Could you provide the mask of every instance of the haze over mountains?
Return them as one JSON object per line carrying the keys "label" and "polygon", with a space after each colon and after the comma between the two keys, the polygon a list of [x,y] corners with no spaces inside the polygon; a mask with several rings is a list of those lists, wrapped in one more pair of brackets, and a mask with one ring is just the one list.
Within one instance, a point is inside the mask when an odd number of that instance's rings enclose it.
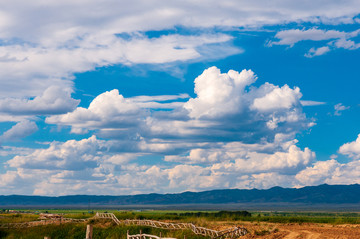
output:
{"label": "haze over mountains", "polygon": [[314,204],[356,204],[360,203],[360,184],[346,185],[330,185],[324,184],[317,186],[310,186],[297,189],[293,188],[288,188],[274,187],[266,190],[250,189],[252,190],[242,189],[233,189],[215,190],[199,192],[186,192],[174,194],[148,194],[115,196],[93,195],[77,195],[53,197],[45,196],[28,196],[16,195],[0,196],[0,206],[38,206],[55,205],[59,206],[64,205],[81,205],[86,206],[90,201],[92,205],[161,205],[188,204],[220,204],[243,203],[291,203]]}

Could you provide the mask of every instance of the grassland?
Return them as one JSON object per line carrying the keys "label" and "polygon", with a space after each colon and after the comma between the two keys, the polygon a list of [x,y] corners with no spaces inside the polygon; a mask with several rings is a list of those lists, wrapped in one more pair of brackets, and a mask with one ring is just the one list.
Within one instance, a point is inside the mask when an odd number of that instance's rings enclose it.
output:
{"label": "grassland", "polygon": [[[220,230],[227,226],[242,225],[247,225],[254,228],[252,234],[257,236],[266,235],[271,232],[274,233],[280,225],[293,224],[301,225],[316,224],[340,225],[347,224],[360,226],[360,213],[324,212],[262,212],[254,211],[249,213],[242,211],[237,212],[195,211],[184,211],[148,210],[142,211],[96,210],[100,212],[111,212],[115,214],[118,219],[148,219],[165,221],[184,222],[190,222],[197,225]],[[40,226],[20,229],[0,229],[0,238],[43,238],[47,235],[53,239],[58,238],[84,238],[86,225],[83,223],[67,223],[69,224]],[[137,234],[141,230],[145,233],[156,235],[162,234],[164,236],[169,237],[195,239],[204,237],[195,235],[190,231],[172,231],[140,226],[118,226],[111,221],[95,220],[93,219],[89,222],[94,225],[94,238],[126,238],[126,231],[129,230],[130,234]],[[86,210],[55,210],[45,209],[43,210],[22,210],[21,212],[9,213],[6,211],[0,214],[0,224],[26,222],[39,220],[39,213],[45,213],[63,214],[63,217],[81,219],[91,218],[95,215],[94,212]],[[260,225],[269,225],[265,227]]]}

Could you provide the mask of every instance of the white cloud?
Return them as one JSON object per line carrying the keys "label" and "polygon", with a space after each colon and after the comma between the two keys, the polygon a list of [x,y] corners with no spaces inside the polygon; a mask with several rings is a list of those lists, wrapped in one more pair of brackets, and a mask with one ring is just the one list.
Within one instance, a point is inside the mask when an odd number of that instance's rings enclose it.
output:
{"label": "white cloud", "polygon": [[[301,93],[298,87],[291,88],[286,85],[281,87],[266,83],[257,87],[252,85],[257,79],[254,73],[250,70],[222,72],[214,66],[203,72],[195,81],[196,97],[192,98],[185,94],[179,95],[142,96],[125,98],[116,90],[105,92],[97,96],[87,108],[78,107],[72,112],[47,117],[45,122],[62,126],[71,126],[74,133],[83,133],[90,130],[100,137],[111,140],[99,140],[95,136],[78,141],[54,142],[47,148],[14,157],[6,163],[12,171],[11,176],[3,176],[15,180],[8,185],[15,185],[25,179],[33,183],[31,194],[56,194],[67,187],[67,193],[93,193],[116,194],[152,192],[155,185],[157,192],[178,192],[184,190],[200,190],[229,187],[268,187],[276,185],[295,185],[299,182],[295,178],[296,173],[308,166],[314,161],[315,155],[309,148],[301,149],[296,146],[296,133],[309,127],[309,121],[302,112]],[[140,158],[159,157],[164,156],[156,165],[139,165],[135,162]],[[47,171],[42,178],[31,178],[31,174],[38,170]],[[274,177],[272,181],[267,180],[268,175]]]}
{"label": "white cloud", "polygon": [[16,115],[37,115],[62,114],[74,110],[80,101],[76,100],[71,97],[71,90],[68,88],[63,89],[57,86],[51,86],[44,91],[41,96],[37,96],[33,99],[24,99],[8,98],[4,98],[0,99],[0,112],[5,114]]}
{"label": "white cloud", "polygon": [[19,122],[11,128],[5,132],[0,136],[0,141],[9,140],[17,140],[25,137],[30,135],[34,133],[38,130],[36,123],[28,120],[24,120]]}
{"label": "white cloud", "polygon": [[[102,137],[137,139],[142,138],[146,141],[153,139],[182,141],[186,138],[197,142],[227,140],[252,140],[257,137],[264,137],[273,138],[275,134],[284,132],[288,133],[309,127],[309,121],[303,113],[300,101],[301,95],[299,88],[292,89],[286,85],[281,87],[266,83],[257,88],[249,86],[255,82],[256,78],[253,72],[245,70],[239,72],[231,70],[227,73],[221,73],[217,67],[211,67],[203,72],[200,76],[195,79],[195,91],[198,97],[189,99],[185,102],[177,96],[165,96],[124,98],[117,90],[106,92],[96,97],[87,108],[79,107],[75,110],[66,114],[46,117],[46,123],[72,127],[72,132],[81,134],[90,130],[97,130]],[[164,99],[172,99],[170,103]],[[185,95],[180,97],[186,99]]]}
{"label": "white cloud", "polygon": [[348,40],[344,38],[342,38],[338,40],[333,43],[335,47],[339,48],[343,48],[345,49],[354,50],[360,48],[360,43],[356,43],[352,40]]}
{"label": "white cloud", "polygon": [[303,185],[316,185],[324,183],[331,184],[349,184],[360,183],[360,161],[355,161],[343,164],[340,163],[333,159],[326,161],[321,161],[317,162],[311,167],[306,168],[305,170],[301,171],[297,174],[295,178]]}
{"label": "white cloud", "polygon": [[297,173],[295,177],[300,183],[300,185],[316,185],[324,183],[333,184],[349,184],[360,183],[360,133],[356,140],[352,142],[346,143],[339,148],[338,153],[345,155],[353,159],[354,160],[347,163],[341,163],[336,160],[337,155],[331,155],[331,159],[326,161],[320,161],[316,162],[311,166]]}
{"label": "white cloud", "polygon": [[[334,0],[323,3],[311,1],[303,2],[304,8],[284,0],[270,3],[264,8],[263,1],[242,1],[241,4],[233,0],[218,2],[211,0],[206,2],[174,1],[169,2],[136,0],[130,4],[123,1],[107,0],[101,3],[93,0],[48,2],[37,0],[25,2],[18,0],[13,1],[5,0],[0,3],[0,38],[3,43],[0,47],[0,94],[4,97],[30,97],[39,96],[46,89],[53,85],[64,87],[72,87],[73,74],[92,70],[98,67],[116,64],[135,64],[142,63],[159,64],[180,61],[212,59],[240,53],[242,50],[232,45],[230,36],[223,34],[193,34],[180,35],[173,32],[175,26],[191,29],[195,28],[205,32],[214,27],[226,28],[233,27],[257,28],[267,25],[273,25],[294,22],[328,23],[333,24],[358,22],[357,18],[353,19],[360,11],[359,2],[349,0],[342,4]],[[331,38],[344,33],[333,31],[322,32],[316,29],[311,29],[312,32],[302,34],[319,35],[316,39]],[[147,37],[144,31],[169,30],[169,34],[156,37]],[[279,40],[283,42],[295,42],[290,40]],[[279,33],[279,38],[287,33]]]}
{"label": "white cloud", "polygon": [[[300,6],[296,3],[290,3],[284,0],[268,3],[265,9],[263,1],[259,0],[253,1],[247,0],[240,4],[236,1],[227,1],[219,2],[212,0],[206,2],[180,1],[163,2],[158,0],[150,2],[142,0],[136,0],[130,4],[123,1],[108,0],[101,3],[92,0],[74,2],[70,1],[57,2],[53,1],[45,4],[39,0],[24,3],[20,0],[14,1],[6,0],[1,3],[2,12],[0,15],[4,21],[2,21],[0,36],[4,38],[14,37],[34,41],[41,41],[47,44],[54,44],[48,38],[52,37],[56,39],[55,43],[62,41],[71,41],[76,33],[91,32],[130,32],[165,29],[180,25],[195,27],[228,26],[260,26],[266,24],[280,24],[286,22],[294,22],[303,21],[333,23],[333,24],[355,22],[352,18],[360,12],[360,7],[357,1],[351,0],[346,1],[341,4],[337,1],[327,1],[325,5],[323,2],[306,1]],[[21,2],[23,8],[18,7]],[[48,20],[44,23],[44,18]]]}
{"label": "white cloud", "polygon": [[360,134],[359,134],[357,139],[356,140],[352,142],[346,143],[339,148],[339,153],[346,155],[354,159],[360,159]]}
{"label": "white cloud", "polygon": [[212,146],[212,148],[197,148],[190,150],[189,156],[166,156],[164,161],[180,162],[188,164],[199,164],[212,165],[211,168],[218,171],[238,173],[251,173],[274,172],[280,172],[284,174],[288,174],[292,172],[300,169],[311,163],[315,158],[315,154],[307,148],[303,151],[302,151],[295,145],[296,141],[280,141],[282,142],[255,144],[244,144],[239,142],[227,143],[218,148],[216,146]]}
{"label": "white cloud", "polygon": [[0,156],[18,155],[24,155],[31,154],[34,150],[35,149],[23,147],[7,146],[0,146]]}
{"label": "white cloud", "polygon": [[122,95],[119,94],[118,90],[111,90],[113,91],[103,93],[96,97],[89,106],[88,109],[80,107],[76,108],[75,110],[64,115],[54,116],[46,118],[46,123],[57,123],[67,125],[72,125],[72,133],[82,133],[88,129],[100,128],[105,129],[120,128],[124,129],[138,126],[139,122],[147,113],[129,99],[125,99]]}
{"label": "white cloud", "polygon": [[212,67],[206,70],[199,76],[195,80],[195,92],[198,96],[195,98],[190,100],[184,104],[184,108],[188,110],[190,117],[195,118],[207,117],[212,118],[240,112],[242,110],[244,102],[243,96],[245,92],[245,88],[255,82],[256,78],[254,74],[251,70],[245,70],[238,72],[231,70],[227,73],[221,74],[220,69]]}
{"label": "white cloud", "polygon": [[332,49],[337,48],[342,48],[352,50],[358,49],[360,47],[360,43],[356,43],[350,38],[355,38],[360,34],[360,30],[356,30],[351,32],[346,32],[334,30],[325,30],[314,28],[306,30],[294,29],[280,31],[274,36],[280,41],[271,41],[267,44],[270,46],[277,45],[288,45],[292,47],[297,43],[303,41],[323,41],[327,42],[327,46],[317,48],[313,47],[304,56],[310,58],[317,56],[324,55]]}
{"label": "white cloud", "polygon": [[302,96],[298,87],[291,89],[288,85],[284,85],[284,86],[280,88],[276,86],[272,86],[272,87],[271,91],[262,97],[260,97],[256,98],[251,106],[251,108],[258,110],[261,112],[266,112],[268,111],[273,112],[277,110],[282,109],[288,110],[292,108],[297,106],[300,102],[300,99]]}
{"label": "white cloud", "polygon": [[309,52],[305,54],[305,57],[311,58],[317,56],[323,55],[330,51],[330,48],[327,46],[325,46],[323,47],[318,48],[314,49],[316,48],[312,48],[308,51]]}
{"label": "white cloud", "polygon": [[339,116],[342,114],[342,111],[347,110],[351,107],[347,106],[345,106],[341,103],[336,104],[334,107],[334,111],[335,109],[334,115]]}
{"label": "white cloud", "polygon": [[[258,144],[245,144],[240,142],[207,144],[190,144],[179,147],[191,149],[188,157],[180,159],[173,156],[172,164],[160,162],[153,164],[139,165],[135,162],[140,158],[153,157],[148,148],[140,142],[135,152],[124,153],[121,147],[122,141],[114,140],[107,141],[98,139],[94,136],[79,141],[71,140],[64,142],[53,142],[47,148],[35,150],[24,155],[19,155],[14,157],[6,163],[9,167],[8,171],[0,176],[2,180],[0,193],[19,192],[30,194],[53,195],[86,193],[91,194],[127,194],[153,192],[178,192],[188,190],[195,191],[218,188],[232,188],[236,187],[247,188],[267,188],[277,185],[290,186],[295,185],[294,175],[312,162],[315,157],[314,153],[306,147],[303,151],[294,144],[298,141],[292,139],[293,135],[277,134],[274,142],[270,143],[265,141]],[[170,152],[166,146],[150,150],[166,153]],[[170,161],[171,157],[165,157],[165,161]]]}
{"label": "white cloud", "polygon": [[323,105],[327,103],[325,102],[313,101],[305,100],[301,100],[300,102],[302,106],[314,106]]}
{"label": "white cloud", "polygon": [[38,149],[26,156],[16,156],[7,162],[10,167],[30,169],[65,170],[82,170],[88,168],[93,168],[97,167],[98,158],[101,157],[102,151],[106,151],[107,149],[103,141],[97,140],[95,136],[85,139],[79,141],[71,140],[64,143],[54,142],[50,144],[49,148],[45,149]]}
{"label": "white cloud", "polygon": [[270,46],[275,45],[287,45],[292,46],[296,43],[307,40],[316,41],[320,41],[334,39],[345,37],[346,33],[335,30],[323,30],[315,28],[311,28],[313,29],[303,30],[297,29],[285,30],[278,32],[274,37],[280,40],[276,42],[270,42]]}
{"label": "white cloud", "polygon": [[[25,44],[23,45],[6,45],[0,46],[0,56],[5,56],[9,59],[18,59],[15,61],[9,61],[3,62],[0,66],[0,83],[1,85],[0,92],[3,97],[17,97],[38,96],[48,87],[55,85],[61,88],[67,88],[72,87],[72,81],[74,73],[89,71],[99,67],[117,64],[123,64],[127,65],[144,63],[147,64],[159,64],[177,61],[183,61],[200,59],[203,56],[198,52],[197,48],[207,44],[219,44],[230,41],[232,37],[222,34],[206,34],[195,36],[182,36],[177,34],[161,36],[157,38],[149,38],[142,34],[132,37],[128,40],[112,35],[89,36],[85,34],[84,36],[80,36],[68,45],[62,46],[54,46],[44,47],[40,45]],[[239,53],[237,49],[229,45],[222,48],[230,47],[232,51],[223,52],[219,47],[219,52],[213,53],[218,57],[226,56],[231,52],[230,54],[235,54]]]}

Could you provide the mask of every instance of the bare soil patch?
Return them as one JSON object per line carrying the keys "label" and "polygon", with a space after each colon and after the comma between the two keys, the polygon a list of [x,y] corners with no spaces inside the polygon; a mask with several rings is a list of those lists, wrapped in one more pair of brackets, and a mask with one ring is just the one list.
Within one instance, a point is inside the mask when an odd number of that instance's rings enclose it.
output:
{"label": "bare soil patch", "polygon": [[258,222],[254,223],[244,222],[243,225],[249,230],[249,234],[242,238],[251,238],[282,239],[280,238],[289,239],[360,239],[360,225],[352,225],[348,224],[344,225],[317,224],[308,223],[296,224],[290,224],[270,223]]}

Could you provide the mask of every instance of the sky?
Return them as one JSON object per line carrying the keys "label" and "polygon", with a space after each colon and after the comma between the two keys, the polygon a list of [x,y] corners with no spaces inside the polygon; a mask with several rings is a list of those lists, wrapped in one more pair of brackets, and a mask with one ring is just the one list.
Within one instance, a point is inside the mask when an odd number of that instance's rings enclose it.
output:
{"label": "sky", "polygon": [[150,193],[172,193],[230,188],[253,189],[265,189],[277,186],[294,188],[324,184],[360,184],[360,66],[360,2],[356,0],[313,0],[295,1],[235,0],[213,1],[106,0],[48,1],[2,0],[0,4],[0,194],[45,195],[55,196],[80,194],[115,195]]}

